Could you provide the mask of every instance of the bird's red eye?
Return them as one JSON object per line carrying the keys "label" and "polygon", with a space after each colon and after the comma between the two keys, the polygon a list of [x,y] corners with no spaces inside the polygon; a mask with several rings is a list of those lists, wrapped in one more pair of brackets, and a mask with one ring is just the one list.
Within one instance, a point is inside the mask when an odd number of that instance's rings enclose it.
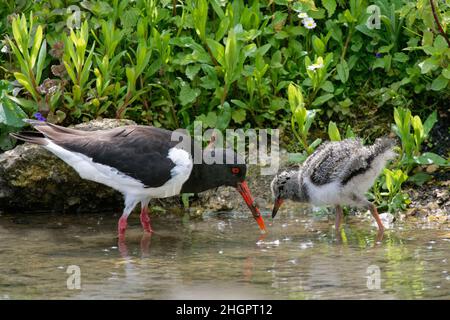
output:
{"label": "bird's red eye", "polygon": [[233,174],[238,174],[240,171],[241,170],[237,167],[232,167],[232,169],[231,170]]}

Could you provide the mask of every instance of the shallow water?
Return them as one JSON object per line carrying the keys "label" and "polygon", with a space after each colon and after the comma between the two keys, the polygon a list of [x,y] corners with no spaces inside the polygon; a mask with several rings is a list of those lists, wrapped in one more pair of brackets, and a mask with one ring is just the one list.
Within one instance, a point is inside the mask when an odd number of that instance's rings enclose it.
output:
{"label": "shallow water", "polygon": [[[450,229],[448,225],[431,226],[421,223],[398,223],[385,232],[383,240],[376,244],[376,229],[363,217],[349,217],[340,236],[336,236],[333,225],[334,216],[320,216],[299,209],[279,214],[274,222],[266,218],[269,234],[261,236],[253,219],[246,214],[227,213],[209,214],[199,221],[164,215],[151,218],[156,233],[150,237],[142,237],[138,214],[131,215],[125,245],[118,246],[115,231],[118,217],[112,214],[76,215],[37,214],[33,215],[0,215],[0,299],[82,299],[101,298],[189,299],[193,298],[220,299],[352,299],[418,299],[423,298],[450,299]],[[68,267],[74,265],[80,268],[81,289],[68,289]],[[75,284],[70,277],[69,286]]]}

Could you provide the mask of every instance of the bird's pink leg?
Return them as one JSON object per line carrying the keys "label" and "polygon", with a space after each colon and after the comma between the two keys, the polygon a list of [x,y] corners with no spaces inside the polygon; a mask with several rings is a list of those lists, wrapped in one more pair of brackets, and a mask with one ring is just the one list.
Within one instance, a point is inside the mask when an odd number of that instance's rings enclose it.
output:
{"label": "bird's pink leg", "polygon": [[341,206],[340,205],[336,205],[336,211],[335,228],[337,233],[340,229],[340,226],[342,221],[343,215],[343,211]]}
{"label": "bird's pink leg", "polygon": [[379,232],[379,233],[383,233],[384,231],[384,227],[379,216],[378,212],[376,207],[373,204],[370,206],[370,210],[372,215],[376,221],[378,226]]}
{"label": "bird's pink leg", "polygon": [[142,226],[145,232],[150,233],[154,232],[153,231],[151,227],[149,214],[148,213],[148,205],[144,206],[143,206],[141,210],[140,219]]}
{"label": "bird's pink leg", "polygon": [[125,233],[127,226],[127,221],[128,215],[122,215],[119,220],[118,223],[118,233],[119,239],[124,239],[125,237]]}

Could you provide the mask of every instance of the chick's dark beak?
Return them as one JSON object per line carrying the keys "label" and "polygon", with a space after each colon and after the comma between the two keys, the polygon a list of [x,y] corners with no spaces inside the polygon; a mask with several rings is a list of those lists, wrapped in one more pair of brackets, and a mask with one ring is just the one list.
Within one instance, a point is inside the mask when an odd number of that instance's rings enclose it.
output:
{"label": "chick's dark beak", "polygon": [[277,214],[278,210],[282,204],[283,203],[283,199],[279,198],[276,198],[272,212],[272,218],[275,218],[276,214]]}
{"label": "chick's dark beak", "polygon": [[247,205],[251,211],[254,218],[263,232],[267,231],[266,230],[265,224],[258,207],[257,207],[253,198],[246,182],[247,181],[243,181],[238,183],[237,188],[238,192],[240,193]]}

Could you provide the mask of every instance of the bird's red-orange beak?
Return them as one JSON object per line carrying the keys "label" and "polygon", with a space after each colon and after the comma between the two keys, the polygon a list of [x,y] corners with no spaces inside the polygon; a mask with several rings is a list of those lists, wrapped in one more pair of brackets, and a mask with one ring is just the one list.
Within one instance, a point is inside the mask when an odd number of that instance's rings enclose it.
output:
{"label": "bird's red-orange beak", "polygon": [[240,193],[247,205],[251,211],[254,218],[258,224],[261,230],[265,232],[266,230],[264,221],[258,208],[255,203],[247,184],[245,180],[242,182],[238,183],[237,188],[238,192]]}
{"label": "bird's red-orange beak", "polygon": [[272,212],[272,218],[275,218],[276,215],[278,210],[282,204],[283,203],[283,199],[279,198],[278,197],[275,201],[274,206]]}

